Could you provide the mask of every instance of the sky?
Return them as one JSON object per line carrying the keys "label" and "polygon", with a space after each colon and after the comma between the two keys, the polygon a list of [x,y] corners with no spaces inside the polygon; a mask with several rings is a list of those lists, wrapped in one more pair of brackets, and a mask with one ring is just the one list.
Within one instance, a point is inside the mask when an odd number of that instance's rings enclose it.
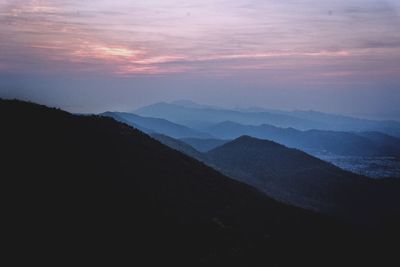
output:
{"label": "sky", "polygon": [[107,110],[131,110],[154,102],[187,99],[202,103],[231,107],[260,106],[287,110],[306,109],[380,119],[400,119],[400,1],[394,0],[221,0],[148,0],[144,1],[122,0],[0,0],[0,97],[23,99],[59,107],[74,112],[99,112]]}

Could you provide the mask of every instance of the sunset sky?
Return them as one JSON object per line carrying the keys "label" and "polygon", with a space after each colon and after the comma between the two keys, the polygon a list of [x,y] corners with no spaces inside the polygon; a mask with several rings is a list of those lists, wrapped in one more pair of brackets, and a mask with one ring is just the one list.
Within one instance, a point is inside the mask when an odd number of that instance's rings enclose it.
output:
{"label": "sunset sky", "polygon": [[75,112],[96,112],[112,109],[130,110],[152,102],[185,99],[225,106],[264,106],[283,109],[310,109],[384,119],[400,119],[400,1],[360,0],[281,0],[194,0],[190,1],[168,0],[131,1],[127,0],[0,0],[0,97],[17,97],[60,107]]}

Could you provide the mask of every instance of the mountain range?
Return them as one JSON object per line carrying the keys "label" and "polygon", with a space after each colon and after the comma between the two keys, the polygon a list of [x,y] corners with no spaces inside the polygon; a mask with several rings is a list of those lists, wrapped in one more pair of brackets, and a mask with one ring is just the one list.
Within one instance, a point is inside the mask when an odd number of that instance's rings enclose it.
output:
{"label": "mountain range", "polygon": [[99,115],[111,117],[119,121],[127,124],[144,132],[149,133],[155,133],[164,134],[176,138],[183,138],[187,137],[198,138],[210,138],[211,135],[195,130],[185,126],[174,123],[164,119],[144,117],[136,115],[137,114],[118,112],[106,112]]}
{"label": "mountain range", "polygon": [[[290,147],[299,149],[315,155],[326,154],[345,156],[378,157],[400,157],[400,139],[380,132],[361,132],[321,130],[298,130],[294,128],[283,128],[267,124],[255,125],[246,125],[231,121],[224,121],[219,123],[205,122],[205,118],[201,119],[202,123],[208,125],[200,129],[196,129],[164,119],[140,116],[132,113],[114,112],[106,112],[99,115],[111,117],[119,121],[127,124],[149,134],[160,134],[183,140],[201,152],[205,152],[227,141],[246,135],[262,139],[271,140]],[[150,113],[157,112],[158,107],[162,106],[171,109],[171,106],[178,107],[180,116],[185,117],[186,121],[191,120],[193,124],[197,124],[195,118],[189,117],[193,114],[187,114],[187,109],[192,109],[199,113],[208,112],[211,110],[218,112],[225,110],[215,108],[208,106],[197,105],[180,101],[175,104],[159,104],[148,106],[145,110]],[[163,114],[169,117],[168,111]],[[246,112],[246,114],[254,114],[251,112]],[[178,106],[177,103],[178,103],[184,106]]]}
{"label": "mountain range", "polygon": [[365,131],[376,131],[399,137],[400,137],[400,122],[394,121],[379,121],[362,119],[339,115],[335,115],[312,111],[283,111],[261,108],[244,111],[243,110],[219,108],[191,103],[187,101],[180,102],[168,103],[162,102],[143,107],[133,111],[133,113],[144,116],[150,117],[167,119],[167,120],[201,130],[214,124],[229,121],[247,125],[258,125],[267,124],[278,127],[293,128],[300,130],[321,130],[354,132]]}
{"label": "mountain range", "polygon": [[[9,246],[19,245],[23,239],[24,256],[34,260],[44,254],[50,259],[76,261],[87,260],[92,263],[105,263],[107,259],[116,264],[124,263],[153,265],[160,264],[194,266],[304,266],[371,265],[389,265],[397,261],[396,247],[389,245],[398,239],[398,219],[390,218],[375,225],[373,229],[349,223],[311,211],[285,204],[268,197],[266,193],[224,175],[201,162],[166,146],[144,133],[126,124],[104,116],[78,116],[56,109],[14,100],[0,100],[3,180],[6,191],[4,220],[13,237],[5,240]],[[261,166],[273,167],[271,174],[279,176],[279,168],[286,166],[287,171],[282,177],[297,173],[303,164],[308,170],[307,160],[316,161],[312,157],[305,160],[303,152],[291,150],[273,142],[246,137],[242,137],[205,153],[222,169],[232,169],[235,173]],[[310,183],[317,182],[326,165],[320,164],[321,172],[308,172]],[[330,192],[343,193],[337,190],[343,183],[350,185],[342,178]],[[288,157],[276,158],[280,151],[287,153]],[[310,184],[310,190],[327,187]],[[255,179],[260,169],[249,172]],[[265,154],[258,155],[256,147],[261,147]],[[365,189],[353,183],[354,191]],[[308,180],[304,179],[293,182],[297,185]],[[274,156],[266,156],[270,151]],[[236,154],[238,148],[242,155]],[[231,164],[240,163],[238,167]]]}
{"label": "mountain range", "polygon": [[363,156],[391,156],[400,157],[400,139],[378,132],[344,132],[334,131],[312,130],[302,131],[291,128],[281,128],[265,124],[257,126],[249,125],[244,125],[232,122],[222,122],[206,129],[206,132],[221,139],[234,139],[243,135],[247,135],[258,138],[271,140],[290,147],[296,148],[313,153],[328,153],[338,155]]}

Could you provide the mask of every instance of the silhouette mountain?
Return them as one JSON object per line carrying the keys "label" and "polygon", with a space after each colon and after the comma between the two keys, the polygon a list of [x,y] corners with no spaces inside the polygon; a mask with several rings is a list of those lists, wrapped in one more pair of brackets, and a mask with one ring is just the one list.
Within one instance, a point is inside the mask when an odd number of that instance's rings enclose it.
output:
{"label": "silhouette mountain", "polygon": [[[9,244],[16,247],[25,246],[18,251],[33,260],[39,259],[79,261],[83,258],[94,264],[110,260],[114,263],[153,264],[167,264],[193,266],[264,266],[268,265],[291,266],[298,264],[321,266],[337,263],[347,257],[345,246],[363,247],[359,239],[365,233],[350,226],[346,226],[319,215],[273,201],[250,187],[226,177],[197,161],[165,146],[141,132],[110,118],[95,116],[77,116],[62,111],[24,102],[0,100],[3,181],[9,195],[5,202],[11,213],[4,214],[6,222],[11,220],[9,229],[16,229]],[[346,263],[359,262],[355,251],[353,258],[346,259]],[[333,258],[326,263],[326,257]]]}
{"label": "silhouette mountain", "polygon": [[243,136],[214,149],[205,154],[206,162],[228,176],[256,187],[271,197],[290,204],[345,218],[362,223],[374,223],[394,211],[399,213],[399,208],[396,203],[400,203],[400,182],[390,179],[377,181],[345,171],[296,149],[291,149],[271,141],[258,139],[247,136]]}
{"label": "silhouette mountain", "polygon": [[115,112],[106,112],[99,115],[111,117],[119,121],[141,130],[147,133],[157,133],[167,135],[176,138],[192,137],[199,138],[208,138],[212,137],[211,135],[194,130],[182,125],[176,124],[164,119],[152,118],[146,117],[142,117],[131,113]]}
{"label": "silhouette mountain", "polygon": [[[183,153],[193,158],[198,159],[202,159],[203,155],[203,154],[185,142],[165,135],[159,134],[150,134],[150,136],[159,141],[163,144],[167,146]],[[197,139],[199,140],[203,140],[204,139]],[[209,140],[210,139],[206,139],[204,140]]]}
{"label": "silhouette mountain", "polygon": [[395,137],[385,134],[378,132],[360,132],[356,134],[358,135],[368,139],[373,142],[378,146],[380,147],[382,151],[385,151],[385,154],[390,155],[396,155],[396,156],[400,155],[400,138]]}
{"label": "silhouette mountain", "polygon": [[339,155],[364,156],[400,156],[400,139],[376,132],[362,132],[358,133],[315,130],[301,131],[291,128],[281,128],[265,124],[257,126],[239,124],[234,122],[226,121],[210,127],[206,130],[210,134],[223,139],[234,139],[243,135],[247,135],[258,138],[271,140],[290,147],[300,149],[307,152],[314,153],[318,152],[323,153],[329,153]]}
{"label": "silhouette mountain", "polygon": [[217,123],[228,121],[249,125],[256,125],[267,124],[279,127],[291,127],[300,130],[309,130],[314,129],[319,130],[342,131],[356,131],[376,131],[386,133],[400,138],[400,122],[392,121],[378,121],[354,118],[346,116],[329,114],[312,111],[283,111],[259,108],[247,110],[234,110],[204,106],[192,103],[189,105],[180,101],[173,104],[162,102],[140,108],[135,111],[136,114],[145,116],[165,119],[194,128],[203,129]]}
{"label": "silhouette mountain", "polygon": [[163,264],[178,266],[334,266],[341,264],[378,264],[393,263],[397,256],[397,248],[389,246],[397,237],[395,230],[398,225],[392,219],[393,227],[377,228],[378,232],[348,225],[314,213],[282,204],[270,199],[253,188],[226,177],[198,161],[165,146],[145,134],[111,118],[96,116],[76,116],[63,111],[25,102],[0,100],[3,188],[6,189],[4,220],[7,224],[5,228],[12,232],[12,238],[3,241],[31,260],[80,262],[147,265],[151,266]]}

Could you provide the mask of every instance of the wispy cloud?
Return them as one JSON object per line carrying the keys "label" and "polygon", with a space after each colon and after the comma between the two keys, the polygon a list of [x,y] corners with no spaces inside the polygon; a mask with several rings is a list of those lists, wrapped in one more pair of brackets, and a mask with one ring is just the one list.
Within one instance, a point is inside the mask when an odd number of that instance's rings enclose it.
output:
{"label": "wispy cloud", "polygon": [[[168,0],[130,1],[126,0],[116,1],[95,0],[91,1],[63,0],[0,0],[0,61],[4,69],[19,71],[29,71],[32,65],[27,63],[36,61],[45,67],[55,63],[60,68],[110,72],[116,75],[152,74],[205,71],[212,73],[218,71],[287,69],[304,71],[309,66],[311,73],[320,70],[321,76],[347,76],[347,69],[355,69],[367,62],[373,62],[386,69],[398,69],[398,64],[384,64],[394,58],[400,59],[399,1],[352,0],[346,1],[319,1],[315,0],[283,1],[241,0],[236,1],[218,0],[188,1]],[[333,72],[324,70],[331,68],[342,68]],[[21,59],[27,59],[25,66]]]}

